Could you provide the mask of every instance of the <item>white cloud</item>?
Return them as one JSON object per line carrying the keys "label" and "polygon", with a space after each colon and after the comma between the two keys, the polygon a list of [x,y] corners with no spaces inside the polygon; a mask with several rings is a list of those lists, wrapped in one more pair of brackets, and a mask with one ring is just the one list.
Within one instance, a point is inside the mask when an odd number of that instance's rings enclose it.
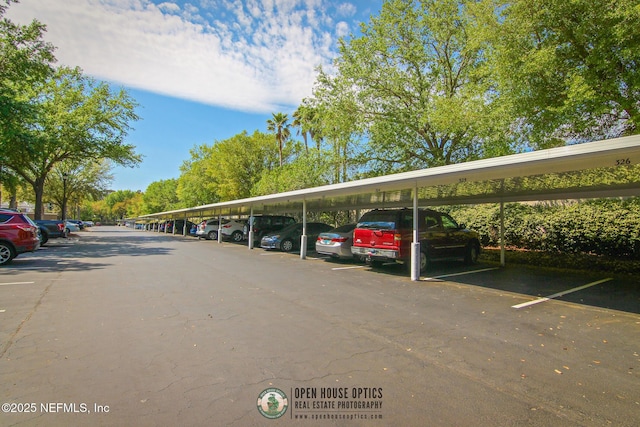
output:
{"label": "white cloud", "polygon": [[[45,39],[55,45],[59,64],[81,67],[89,75],[128,86],[214,105],[246,111],[271,112],[279,110],[281,106],[296,106],[304,96],[309,96],[315,77],[315,66],[328,64],[333,54],[335,38],[348,31],[348,23],[341,21],[331,29],[325,26],[334,21],[326,12],[326,0],[195,0],[182,6],[170,0],[157,5],[148,0],[66,0],[63,5],[57,0],[22,0],[9,8],[8,17],[17,22],[26,23],[35,18],[47,25]],[[343,5],[339,14],[354,12]]]}
{"label": "white cloud", "polygon": [[169,2],[159,3],[158,8],[160,9],[167,12],[179,12],[180,10],[180,6],[175,3],[173,3]]}

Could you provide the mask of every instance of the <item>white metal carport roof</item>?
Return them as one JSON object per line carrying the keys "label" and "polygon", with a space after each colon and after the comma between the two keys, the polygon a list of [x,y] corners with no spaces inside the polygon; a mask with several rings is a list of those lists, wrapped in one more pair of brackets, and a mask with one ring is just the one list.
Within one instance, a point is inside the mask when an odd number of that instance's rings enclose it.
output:
{"label": "white metal carport roof", "polygon": [[[593,142],[420,170],[286,192],[145,215],[135,219],[149,221],[204,215],[251,215],[255,213],[302,212],[304,231],[307,211],[322,211],[405,206],[414,206],[414,240],[411,251],[411,280],[419,280],[418,254],[420,250],[417,230],[417,206],[500,202],[513,201],[632,196],[640,195],[640,135],[627,137]],[[301,258],[306,258],[306,244],[301,244]],[[249,249],[254,244],[250,230]],[[306,242],[307,235],[303,230],[302,243]],[[504,247],[500,259],[504,265]]]}
{"label": "white metal carport roof", "polygon": [[[571,174],[566,173],[603,169],[597,176],[615,175],[616,170],[631,168],[640,164],[640,135],[632,136],[468,162],[377,177],[268,195],[210,204],[140,216],[140,220],[166,219],[209,214],[250,215],[252,208],[257,212],[286,212],[299,211],[303,200],[309,210],[325,211],[411,205],[413,198],[412,193],[414,188],[424,189],[429,187],[450,186],[444,194],[434,195],[424,191],[418,193],[419,205],[430,205],[464,203],[487,203],[503,201],[515,201],[628,196],[640,195],[640,173],[630,173],[631,178],[623,177],[593,182],[588,185],[561,186],[533,188],[516,184],[523,177],[546,177],[555,174],[570,181]],[[485,183],[481,190],[471,188],[462,192],[456,191],[455,186],[468,186],[472,183]],[[494,188],[493,192],[486,190],[487,186]]]}

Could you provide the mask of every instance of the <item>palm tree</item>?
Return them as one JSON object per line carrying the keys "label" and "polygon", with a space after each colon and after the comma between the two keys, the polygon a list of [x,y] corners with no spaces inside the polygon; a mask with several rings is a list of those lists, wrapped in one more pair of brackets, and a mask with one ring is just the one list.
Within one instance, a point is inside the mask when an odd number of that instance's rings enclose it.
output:
{"label": "palm tree", "polygon": [[289,118],[287,114],[283,113],[272,113],[272,119],[267,120],[267,131],[275,132],[276,140],[279,146],[279,152],[280,166],[284,165],[283,164],[283,144],[290,136],[289,124],[288,122]]}
{"label": "palm tree", "polygon": [[315,108],[309,105],[301,104],[293,114],[294,120],[292,124],[293,126],[298,128],[298,134],[301,134],[304,140],[307,153],[308,151],[308,137],[316,141],[318,150],[320,149],[320,143],[322,139],[319,129],[317,112]]}

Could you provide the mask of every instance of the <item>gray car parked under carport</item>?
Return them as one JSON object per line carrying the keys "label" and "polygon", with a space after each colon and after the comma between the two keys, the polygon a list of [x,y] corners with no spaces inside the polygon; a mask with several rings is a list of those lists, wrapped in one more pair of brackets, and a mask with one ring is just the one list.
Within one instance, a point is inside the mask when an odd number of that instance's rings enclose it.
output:
{"label": "gray car parked under carport", "polygon": [[[261,240],[261,247],[265,249],[278,249],[284,252],[288,252],[300,248],[300,244],[302,233],[303,223],[295,223],[278,231],[264,236]],[[332,229],[332,226],[322,223],[313,223],[306,223],[307,243],[307,248],[313,248],[318,235],[322,232]]]}

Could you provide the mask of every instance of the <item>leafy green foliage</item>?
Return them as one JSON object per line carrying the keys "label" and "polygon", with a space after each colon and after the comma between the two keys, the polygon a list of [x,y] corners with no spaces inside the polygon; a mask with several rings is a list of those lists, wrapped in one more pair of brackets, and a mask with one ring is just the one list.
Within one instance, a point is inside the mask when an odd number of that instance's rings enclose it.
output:
{"label": "leafy green foliage", "polygon": [[321,152],[315,149],[311,149],[307,155],[301,155],[291,162],[282,167],[269,170],[265,169],[260,180],[253,186],[252,193],[253,196],[272,194],[282,192],[314,187],[328,184],[331,173],[327,165],[323,161],[324,157]]}
{"label": "leafy green foliage", "polygon": [[511,151],[502,142],[507,123],[493,99],[492,80],[485,65],[484,52],[474,38],[473,16],[468,12],[475,2],[450,0],[428,1],[391,0],[384,3],[380,15],[361,27],[362,36],[341,42],[335,77],[321,72],[318,86],[313,93],[328,112],[337,104],[345,106],[342,110],[356,125],[329,120],[333,128],[345,125],[348,130],[360,129],[370,142],[360,157],[370,162],[370,167],[382,173],[449,164],[483,157],[486,153],[505,154]]}
{"label": "leafy green foliage", "polygon": [[178,179],[168,179],[152,182],[146,189],[143,197],[144,205],[143,209],[144,213],[164,212],[181,208],[181,206],[177,194]]}
{"label": "leafy green foliage", "polygon": [[42,39],[46,27],[34,19],[31,24],[23,26],[15,24],[4,17],[7,8],[11,1],[0,4],[0,163],[4,161],[4,155],[21,143],[25,136],[25,119],[34,116],[35,112],[33,108],[25,94],[35,84],[42,81],[52,73],[51,65],[55,60],[53,53],[54,47]]}
{"label": "leafy green foliage", "polygon": [[290,137],[290,125],[288,122],[289,118],[287,114],[281,113],[273,113],[271,119],[267,120],[267,130],[274,133],[278,147],[280,166],[282,166],[284,161],[283,154],[283,147],[285,143]]}
{"label": "leafy green foliage", "polygon": [[136,104],[123,89],[113,94],[107,83],[98,83],[82,74],[81,69],[59,68],[52,77],[43,83],[31,88],[31,103],[39,114],[23,125],[29,129],[20,144],[14,144],[11,149],[4,153],[4,164],[32,186],[35,194],[35,218],[40,218],[42,211],[42,197],[47,176],[57,164],[67,161],[96,161],[100,159],[109,159],[120,165],[133,166],[141,161],[141,157],[135,153],[135,147],[123,141],[129,130],[129,122],[139,119],[134,111]]}
{"label": "leafy green foliage", "polygon": [[46,201],[52,203],[61,209],[64,203],[70,206],[80,206],[84,200],[100,200],[107,192],[109,184],[113,180],[113,176],[110,172],[112,167],[109,161],[104,160],[83,162],[78,159],[71,161],[62,162],[56,165],[47,177],[45,187]]}
{"label": "leafy green foliage", "polygon": [[482,20],[494,71],[500,82],[498,87],[500,96],[516,107],[516,113],[526,125],[519,128],[532,146],[541,148],[561,144],[563,139],[578,140],[591,140],[636,133],[640,117],[640,72],[637,61],[640,56],[640,11],[636,0],[577,0],[567,1],[545,0],[534,2],[527,0],[487,0],[484,4],[493,16],[493,20]]}
{"label": "leafy green foliage", "polygon": [[[506,204],[504,213],[505,223],[505,243],[507,247],[556,253],[582,253],[640,260],[640,199],[635,198],[627,200],[606,199],[564,204]],[[482,244],[486,246],[500,246],[500,222],[499,205],[486,205],[450,207],[444,209],[450,212],[457,220],[480,233]]]}
{"label": "leafy green foliage", "polygon": [[217,182],[211,172],[209,164],[213,156],[213,151],[212,147],[205,144],[191,148],[190,152],[191,158],[183,162],[180,168],[181,172],[176,190],[178,199],[185,206],[197,206],[215,202],[219,200],[217,189]]}

